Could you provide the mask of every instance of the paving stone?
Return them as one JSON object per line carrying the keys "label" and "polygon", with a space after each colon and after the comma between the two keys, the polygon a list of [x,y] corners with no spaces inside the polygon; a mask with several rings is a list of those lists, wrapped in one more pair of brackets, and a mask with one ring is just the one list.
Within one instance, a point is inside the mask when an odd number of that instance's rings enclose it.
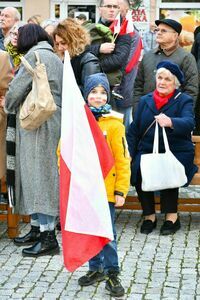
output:
{"label": "paving stone", "polygon": [[[182,227],[180,231],[171,236],[160,236],[159,229],[163,222],[163,216],[158,214],[158,228],[151,234],[147,236],[140,233],[140,228],[142,219],[140,211],[123,211],[117,210],[117,223],[119,258],[122,270],[120,277],[126,293],[122,299],[127,300],[200,300],[200,279],[197,277],[200,271],[199,258],[199,239],[200,237],[199,226],[200,213],[180,213]],[[22,257],[21,251],[22,249],[15,246],[12,241],[7,238],[5,224],[0,224],[0,300],[8,299],[35,300],[57,300],[73,300],[77,299],[86,300],[109,300],[113,299],[105,289],[105,282],[82,288],[78,284],[78,278],[84,275],[88,269],[88,264],[86,264],[73,273],[68,272],[63,265],[62,250],[59,255],[34,258]],[[30,229],[29,224],[20,223],[20,229],[22,235]],[[58,240],[61,245],[61,234],[58,232]]]}

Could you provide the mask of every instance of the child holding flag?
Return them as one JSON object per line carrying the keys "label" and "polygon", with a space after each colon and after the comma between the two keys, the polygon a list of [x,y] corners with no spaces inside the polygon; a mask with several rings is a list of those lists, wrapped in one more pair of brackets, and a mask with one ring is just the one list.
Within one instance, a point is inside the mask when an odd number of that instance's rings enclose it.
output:
{"label": "child holding flag", "polygon": [[110,96],[110,92],[109,83],[105,74],[101,73],[97,73],[89,76],[86,79],[84,89],[84,98],[97,121],[99,126],[102,131],[114,159],[114,164],[111,170],[105,179],[105,184],[109,206],[111,219],[113,230],[114,240],[107,244],[99,254],[89,260],[89,271],[78,280],[79,285],[84,286],[88,286],[107,278],[106,284],[105,288],[109,291],[112,296],[119,297],[124,296],[124,289],[120,282],[119,275],[119,269],[116,239],[116,231],[114,222],[115,216],[115,207],[123,206],[129,188],[130,178],[130,163],[129,156],[126,144],[125,133],[125,128],[123,124],[123,120],[122,115],[111,110],[111,106],[108,104]]}

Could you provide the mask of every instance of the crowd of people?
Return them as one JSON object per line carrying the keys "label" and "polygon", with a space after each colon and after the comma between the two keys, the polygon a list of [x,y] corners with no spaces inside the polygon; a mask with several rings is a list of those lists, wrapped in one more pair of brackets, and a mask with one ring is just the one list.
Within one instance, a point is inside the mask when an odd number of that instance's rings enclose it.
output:
{"label": "crowd of people", "polygon": [[[115,297],[123,296],[125,292],[119,278],[120,271],[117,251],[115,221],[115,207],[123,206],[131,182],[136,189],[143,213],[143,222],[140,230],[142,234],[149,234],[156,228],[157,222],[154,199],[155,193],[160,193],[161,211],[165,216],[160,232],[163,235],[173,234],[180,229],[181,223],[178,214],[178,199],[179,187],[164,189],[160,191],[143,191],[140,163],[142,154],[152,153],[154,139],[155,123],[159,123],[159,151],[165,153],[161,127],[165,127],[171,151],[184,167],[188,185],[198,168],[193,164],[194,156],[194,146],[192,142],[192,131],[199,131],[199,27],[195,32],[195,40],[191,54],[179,46],[179,38],[182,28],[180,23],[171,19],[156,20],[144,37],[144,55],[140,62],[142,46],[141,36],[133,24],[131,33],[121,32],[113,37],[113,22],[119,13],[122,25],[130,8],[129,0],[101,0],[99,6],[100,19],[98,24],[93,24],[80,14],[77,18],[67,18],[59,22],[52,20],[42,20],[41,15],[34,15],[25,22],[20,21],[20,15],[17,9],[10,7],[3,8],[0,17],[0,170],[0,179],[6,178],[9,203],[13,205],[15,212],[31,216],[31,230],[24,236],[15,237],[14,242],[16,246],[23,246],[22,255],[27,256],[53,255],[59,252],[59,246],[56,236],[56,221],[59,216],[59,172],[58,167],[62,104],[63,64],[65,56],[65,50],[69,52],[71,63],[77,84],[87,105],[91,111],[104,135],[114,160],[114,168],[105,183],[111,218],[114,240],[107,244],[100,253],[89,261],[89,271],[77,281],[82,286],[87,286],[106,279],[106,289]],[[20,126],[19,117],[20,108],[32,88],[32,77],[21,62],[23,56],[34,69],[36,62],[35,51],[39,54],[42,63],[46,66],[48,81],[57,109],[55,113],[36,130],[28,131]]]}

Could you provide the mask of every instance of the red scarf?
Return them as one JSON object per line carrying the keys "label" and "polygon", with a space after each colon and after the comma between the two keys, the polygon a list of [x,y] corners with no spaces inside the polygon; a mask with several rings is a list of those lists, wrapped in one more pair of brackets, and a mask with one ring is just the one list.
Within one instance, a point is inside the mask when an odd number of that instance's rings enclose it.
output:
{"label": "red scarf", "polygon": [[160,110],[160,108],[161,108],[166,104],[168,103],[170,99],[174,94],[175,90],[171,93],[165,96],[163,96],[159,95],[158,91],[156,90],[154,90],[153,94],[153,98],[157,109]]}

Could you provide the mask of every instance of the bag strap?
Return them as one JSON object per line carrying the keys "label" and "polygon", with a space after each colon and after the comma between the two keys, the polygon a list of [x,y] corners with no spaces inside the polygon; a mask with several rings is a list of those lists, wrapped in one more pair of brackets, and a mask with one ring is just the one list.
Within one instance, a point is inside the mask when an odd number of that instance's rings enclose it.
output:
{"label": "bag strap", "polygon": [[166,152],[169,152],[170,151],[167,135],[164,127],[162,127],[163,137],[165,149]]}
{"label": "bag strap", "polygon": [[[154,136],[153,149],[153,153],[158,154],[159,152],[159,137],[158,122],[156,121],[155,131]],[[162,131],[164,143],[165,152],[169,152],[170,151],[167,135],[165,129],[165,127],[162,127]]]}
{"label": "bag strap", "polygon": [[34,51],[36,58],[36,65],[40,64],[41,62],[40,61],[40,57],[38,51]]}
{"label": "bag strap", "polygon": [[156,120],[155,129],[154,135],[153,148],[153,153],[158,154],[159,150],[158,135],[159,137],[158,127],[158,123]]}
{"label": "bag strap", "polygon": [[156,121],[156,119],[153,120],[153,121],[148,127],[143,134],[140,140],[144,139],[143,138],[149,130],[154,124]]}
{"label": "bag strap", "polygon": [[[21,59],[21,61],[25,67],[28,72],[33,76],[34,72],[34,70],[27,60],[22,56]],[[36,59],[36,65],[40,64],[40,57],[38,51],[34,51],[34,52]]]}
{"label": "bag strap", "polygon": [[27,60],[22,56],[21,58],[20,58],[22,63],[28,72],[33,76],[34,72],[34,70]]}

